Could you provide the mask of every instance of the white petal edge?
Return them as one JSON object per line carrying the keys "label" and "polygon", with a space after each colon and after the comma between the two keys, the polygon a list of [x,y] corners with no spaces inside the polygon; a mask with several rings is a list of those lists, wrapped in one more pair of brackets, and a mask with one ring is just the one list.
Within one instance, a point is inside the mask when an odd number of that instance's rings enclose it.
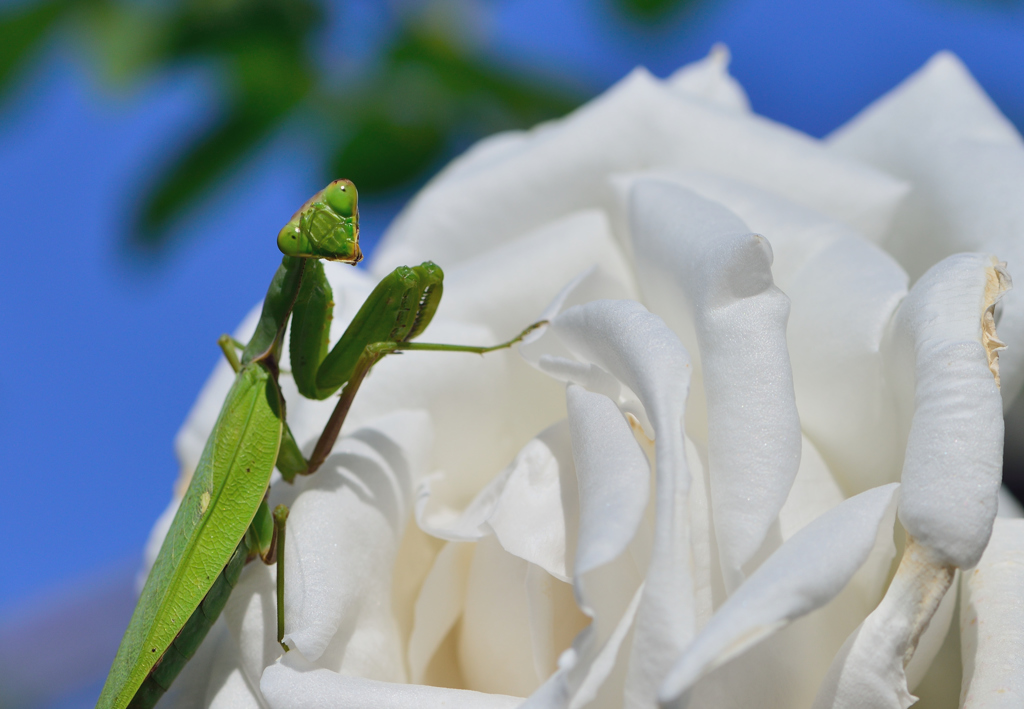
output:
{"label": "white petal edge", "polygon": [[880,604],[850,636],[834,660],[814,702],[813,709],[906,709],[917,700],[910,692],[905,669],[929,623],[953,582],[955,571],[953,566],[936,562],[934,553],[908,536],[904,553],[896,573]]}

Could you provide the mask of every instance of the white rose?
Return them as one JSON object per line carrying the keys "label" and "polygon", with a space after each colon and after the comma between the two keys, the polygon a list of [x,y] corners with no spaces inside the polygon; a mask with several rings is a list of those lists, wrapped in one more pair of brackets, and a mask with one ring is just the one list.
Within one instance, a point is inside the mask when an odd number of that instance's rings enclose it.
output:
{"label": "white rose", "polygon": [[[287,543],[286,656],[274,640],[274,569],[251,563],[217,626],[175,686],[178,706],[359,707],[512,707],[641,707],[906,707],[934,659],[938,666],[919,690],[955,702],[962,675],[967,706],[1018,706],[1024,699],[1023,522],[999,520],[985,558],[999,494],[1003,431],[999,376],[1007,403],[1024,380],[1024,301],[1012,291],[1002,262],[1022,263],[1024,152],[1020,138],[955,58],[945,53],[823,142],[750,113],[744,93],[726,71],[727,53],[718,49],[662,82],[640,69],[566,119],[484,140],[434,178],[395,222],[374,258],[372,272],[329,268],[337,303],[335,338],[378,278],[394,266],[432,259],[446,268],[445,299],[424,340],[463,343],[497,343],[543,315],[553,323],[516,351],[474,355],[416,352],[384,359],[363,386],[334,454],[314,477],[272,487],[271,502],[291,505]],[[184,470],[194,466],[232,376],[224,364],[213,375],[178,440]],[[289,419],[300,443],[310,448],[334,404],[301,399],[285,374]],[[238,332],[248,337],[255,313]]]}

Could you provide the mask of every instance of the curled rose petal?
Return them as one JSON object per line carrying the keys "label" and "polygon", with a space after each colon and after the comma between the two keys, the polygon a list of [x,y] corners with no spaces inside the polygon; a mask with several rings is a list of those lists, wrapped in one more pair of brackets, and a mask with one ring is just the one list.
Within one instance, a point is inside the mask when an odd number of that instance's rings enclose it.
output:
{"label": "curled rose petal", "polygon": [[962,254],[944,259],[917,282],[898,310],[884,346],[899,406],[911,415],[902,479],[903,491],[899,517],[909,534],[936,554],[937,561],[963,568],[974,566],[985,548],[996,512],[1002,469],[1002,407],[998,384],[998,352],[1001,344],[996,337],[990,313],[1010,284],[1003,266],[995,258],[976,254]]}
{"label": "curled rose petal", "polygon": [[614,667],[618,651],[635,615],[643,586],[640,574],[627,572],[633,561],[625,557],[625,564],[613,562],[627,554],[648,505],[650,473],[647,460],[617,406],[605,396],[587,391],[572,383],[566,391],[579,493],[579,534],[576,554],[574,587],[579,606],[593,622],[576,637],[571,650],[562,661],[558,670],[529,702],[526,707],[548,707],[578,705],[600,692],[621,697],[623,689],[603,686]]}
{"label": "curled rose petal", "polygon": [[836,657],[814,703],[815,709],[894,708],[905,709],[917,700],[909,691],[905,669],[921,636],[953,581],[955,570],[950,566],[937,563],[927,549],[909,538],[900,566],[881,603],[849,638]]}
{"label": "curled rose petal", "polygon": [[[896,414],[892,394],[882,375],[883,362],[879,356],[882,336],[896,308],[907,293],[908,277],[896,260],[847,225],[748,184],[700,171],[656,172],[657,179],[675,183],[729,209],[750,229],[769,238],[773,257],[771,272],[776,285],[788,296],[791,305],[786,336],[801,427],[821,453],[847,495],[898,480],[905,443],[894,424]],[[616,177],[615,181],[624,194],[642,174]],[[696,380],[691,400],[702,397],[703,382]],[[675,326],[670,311],[657,310]]]}
{"label": "curled rose petal", "polygon": [[[403,527],[409,515],[414,458],[425,456],[430,436],[429,420],[423,412],[399,411],[343,440],[315,476],[298,480],[294,486],[275,486],[270,499],[272,505],[283,503],[291,508],[286,544],[285,639],[290,646],[316,658],[324,666],[375,678],[403,681],[405,672],[398,630],[390,611],[372,600],[390,593],[392,569]],[[276,618],[275,569],[254,563],[246,569],[223,614],[238,644],[241,667],[251,685],[257,687],[263,670],[283,653],[275,638]]]}
{"label": "curled rose petal", "polygon": [[903,559],[882,601],[841,649],[815,702],[815,707],[906,707],[913,703],[905,670],[933,616],[953,582],[956,569],[974,566],[988,542],[996,512],[1001,471],[1002,411],[996,376],[998,369],[988,313],[1008,285],[1002,267],[994,258],[976,254],[960,254],[941,261],[917,282],[896,313],[885,346],[891,377],[898,381],[897,396],[905,411],[911,411],[899,515],[908,535]]}

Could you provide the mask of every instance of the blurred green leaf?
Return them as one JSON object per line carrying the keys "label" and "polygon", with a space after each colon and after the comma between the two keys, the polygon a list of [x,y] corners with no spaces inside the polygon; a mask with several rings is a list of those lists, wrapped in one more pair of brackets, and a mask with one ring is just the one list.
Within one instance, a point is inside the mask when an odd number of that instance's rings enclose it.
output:
{"label": "blurred green leaf", "polygon": [[612,0],[618,9],[636,19],[647,22],[659,21],[682,10],[685,6],[691,4],[692,0]]}
{"label": "blurred green leaf", "polygon": [[150,250],[164,246],[167,239],[169,225],[218,181],[227,177],[246,156],[267,137],[276,124],[275,117],[249,106],[237,106],[212,128],[191,144],[167,171],[160,175],[155,187],[146,195],[139,219],[138,229],[132,236],[134,242]]}
{"label": "blurred green leaf", "polygon": [[303,53],[311,34],[323,19],[323,14],[319,6],[306,0],[186,0],[178,4],[177,12],[170,18],[171,36],[167,48],[168,57],[175,58],[209,55],[230,56],[240,51],[247,52],[254,46],[267,45],[290,48],[296,53]]}
{"label": "blurred green leaf", "polygon": [[479,57],[464,54],[453,44],[435,36],[407,32],[401,36],[389,54],[392,65],[420,65],[435,73],[437,79],[462,101],[464,108],[481,99],[496,101],[507,114],[504,119],[507,124],[485,131],[524,126],[565,114],[581,103],[585,97],[561,88],[552,87],[551,83],[538,79],[531,79],[494,65]]}
{"label": "blurred green leaf", "polygon": [[584,94],[556,88],[541,80],[525,78],[491,64],[482,57],[471,55],[443,37],[418,32],[413,28],[399,33],[364,93],[352,92],[334,98],[335,128],[352,125],[330,165],[330,177],[346,177],[353,180],[364,194],[391,191],[423,178],[457,142],[478,138],[496,131],[528,126],[567,113],[584,100]]}
{"label": "blurred green leaf", "polygon": [[362,192],[370,194],[393,190],[419,177],[441,157],[446,145],[446,137],[443,130],[431,124],[400,125],[393,122],[385,116],[373,116],[358,125],[349,139],[344,144],[331,163],[331,176],[336,177],[346,177],[354,182]]}
{"label": "blurred green leaf", "polygon": [[27,60],[68,8],[70,4],[63,0],[52,0],[48,2],[31,3],[0,13],[0,92],[6,92],[18,70]]}
{"label": "blurred green leaf", "polygon": [[151,251],[163,246],[170,234],[169,229],[177,217],[197,202],[202,195],[239,168],[242,162],[263,144],[302,101],[315,81],[315,70],[305,53],[305,34],[313,29],[317,16],[315,7],[303,2],[280,2],[276,0],[237,0],[217,3],[190,2],[170,26],[163,51],[168,62],[206,56],[215,57],[226,69],[225,90],[233,96],[226,116],[183,150],[181,156],[158,180],[152,191],[145,197],[133,242]]}
{"label": "blurred green leaf", "polygon": [[243,89],[224,117],[185,149],[179,159],[159,177],[157,184],[145,198],[136,232],[133,236],[136,245],[152,250],[164,245],[169,235],[169,227],[178,216],[190,207],[218,182],[231,175],[251,153],[265,142],[304,97],[311,83],[310,69],[293,58],[279,57],[262,47],[236,58],[233,83]]}

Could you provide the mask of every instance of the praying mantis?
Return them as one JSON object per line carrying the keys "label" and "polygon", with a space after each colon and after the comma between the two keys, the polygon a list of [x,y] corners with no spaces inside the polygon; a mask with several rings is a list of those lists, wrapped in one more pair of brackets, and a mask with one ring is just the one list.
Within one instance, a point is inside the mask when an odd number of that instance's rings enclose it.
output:
{"label": "praying mantis", "polygon": [[[224,607],[246,563],[257,558],[268,564],[277,563],[277,638],[284,649],[284,539],[288,509],[279,504],[272,512],[266,502],[271,475],[276,466],[286,483],[315,472],[331,451],[361,383],[374,364],[387,354],[407,350],[421,350],[484,353],[512,346],[544,322],[534,323],[510,341],[486,347],[411,342],[430,324],[442,297],[444,272],[432,262],[396,269],[377,284],[333,349],[328,350],[333,301],[320,259],[355,264],[360,260],[357,190],[350,180],[335,180],[308,200],[278,234],[278,247],[285,255],[269,286],[254,335],[244,347],[225,334],[218,343],[237,374],[145,584],[98,701],[96,709],[147,709],[154,706],[197,649]],[[308,460],[303,456],[287,424],[285,403],[278,384],[279,364],[290,319],[290,370],[301,396],[322,401],[341,389],[340,397]]]}

